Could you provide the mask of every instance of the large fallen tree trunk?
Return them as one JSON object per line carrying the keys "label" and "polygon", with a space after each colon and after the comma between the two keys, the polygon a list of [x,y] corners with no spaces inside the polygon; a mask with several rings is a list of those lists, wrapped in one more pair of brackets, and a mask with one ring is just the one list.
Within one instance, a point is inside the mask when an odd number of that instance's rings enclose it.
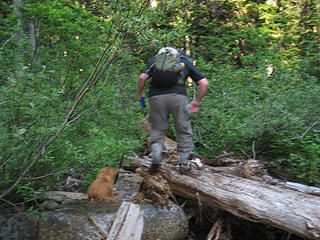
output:
{"label": "large fallen tree trunk", "polygon": [[[171,190],[174,194],[191,199],[199,200],[205,205],[222,209],[242,218],[255,222],[259,222],[311,239],[320,239],[320,198],[315,196],[305,194],[271,185],[258,181],[242,178],[230,174],[218,173],[208,166],[203,170],[193,170],[187,175],[180,175],[175,169],[175,167],[169,164],[163,164],[161,168],[160,172],[166,175],[171,186]],[[134,163],[142,167],[149,167],[150,161],[144,159],[136,158]]]}

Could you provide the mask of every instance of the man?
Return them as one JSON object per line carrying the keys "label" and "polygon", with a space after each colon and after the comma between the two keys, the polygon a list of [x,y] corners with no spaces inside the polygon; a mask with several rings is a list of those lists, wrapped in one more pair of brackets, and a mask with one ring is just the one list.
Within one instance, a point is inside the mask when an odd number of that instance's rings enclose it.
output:
{"label": "man", "polygon": [[[141,99],[143,90],[147,79],[151,78],[150,88],[148,93],[150,109],[149,112],[149,122],[151,126],[151,146],[152,162],[150,170],[152,172],[158,171],[161,161],[165,135],[169,129],[168,117],[171,114],[174,120],[174,124],[177,137],[177,150],[179,154],[179,161],[178,170],[182,175],[191,170],[191,164],[187,161],[190,154],[194,147],[192,135],[191,121],[191,112],[198,112],[201,100],[206,94],[208,87],[208,81],[195,67],[190,61],[188,61],[186,56],[182,55],[183,51],[168,47],[160,49],[155,57],[150,59],[146,67],[139,77],[138,81],[137,98]],[[172,71],[160,72],[155,69],[156,58],[164,52],[170,52],[171,55],[179,54],[180,58],[179,68],[174,75]],[[189,105],[189,103],[185,87],[187,77],[190,77],[199,87],[198,93]],[[173,76],[178,80],[170,86],[162,86],[155,81],[165,81]],[[166,61],[166,56],[160,61]]]}

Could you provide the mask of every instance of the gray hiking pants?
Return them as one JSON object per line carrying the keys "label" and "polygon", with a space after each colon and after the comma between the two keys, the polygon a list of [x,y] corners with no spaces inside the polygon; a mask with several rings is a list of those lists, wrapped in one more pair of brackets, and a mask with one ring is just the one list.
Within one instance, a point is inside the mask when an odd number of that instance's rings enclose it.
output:
{"label": "gray hiking pants", "polygon": [[168,120],[170,114],[172,115],[174,122],[175,129],[177,138],[177,149],[179,153],[190,153],[194,148],[192,133],[191,122],[191,106],[189,103],[187,96],[179,94],[162,94],[164,95],[159,95],[149,98],[150,111],[149,112],[149,122],[151,125],[151,144],[158,143],[163,146],[164,142],[164,138],[169,129],[169,125]]}

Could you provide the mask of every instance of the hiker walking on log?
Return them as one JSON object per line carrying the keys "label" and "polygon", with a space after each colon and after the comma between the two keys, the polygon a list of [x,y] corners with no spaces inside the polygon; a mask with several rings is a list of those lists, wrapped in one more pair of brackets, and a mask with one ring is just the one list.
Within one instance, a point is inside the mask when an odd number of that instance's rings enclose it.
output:
{"label": "hiker walking on log", "polygon": [[[150,108],[149,113],[149,122],[151,126],[151,145],[152,163],[150,168],[150,172],[157,172],[160,166],[162,157],[162,151],[164,143],[164,138],[169,128],[168,116],[171,114],[174,120],[174,124],[177,137],[177,150],[179,154],[179,162],[178,169],[179,173],[184,174],[191,170],[191,163],[187,161],[190,153],[194,148],[191,124],[191,112],[198,112],[201,100],[206,94],[208,87],[208,81],[187,58],[182,50],[178,50],[171,47],[166,47],[160,49],[157,55],[149,60],[147,66],[140,75],[138,81],[137,97],[139,101],[145,99],[142,93],[147,79],[151,77],[151,81],[148,95]],[[186,80],[189,76],[199,87],[198,93],[194,99],[189,103],[185,87]]]}

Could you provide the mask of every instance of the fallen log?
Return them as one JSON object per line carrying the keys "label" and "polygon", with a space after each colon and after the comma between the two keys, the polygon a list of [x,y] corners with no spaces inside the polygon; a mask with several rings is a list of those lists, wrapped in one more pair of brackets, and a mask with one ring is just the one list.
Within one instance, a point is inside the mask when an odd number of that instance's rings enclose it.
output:
{"label": "fallen log", "polygon": [[142,211],[139,205],[127,202],[123,202],[120,207],[107,238],[107,240],[140,240],[142,235],[144,223],[143,220]]}
{"label": "fallen log", "polygon": [[83,193],[72,192],[58,191],[50,191],[46,197],[48,200],[52,200],[57,202],[61,202],[65,200],[88,200],[88,198],[87,194]]}
{"label": "fallen log", "polygon": [[[240,162],[240,164],[228,166],[214,167],[210,166],[206,166],[206,168],[209,168],[213,171],[217,173],[234,175],[236,176],[253,180],[265,182],[265,183],[278,186],[284,188],[316,196],[320,196],[320,188],[315,187],[293,182],[286,181],[271,177],[268,173],[266,169],[262,169],[258,170],[253,167],[248,169],[243,169],[244,166],[247,166],[247,164],[242,164],[246,162]],[[131,165],[122,168],[134,171],[141,166],[134,162],[135,157],[126,156],[126,158],[131,160],[131,162],[126,163]],[[165,162],[168,163],[167,159],[164,159]],[[147,156],[143,159],[149,159]],[[193,160],[190,161],[193,162]]]}
{"label": "fallen log", "polygon": [[[263,223],[298,235],[310,239],[320,239],[320,198],[315,196],[310,195],[282,188],[281,186],[275,186],[258,181],[243,178],[233,175],[214,171],[212,167],[206,166],[204,170],[197,170],[193,169],[188,175],[181,175],[176,171],[175,167],[169,164],[163,164],[160,171],[161,173],[166,175],[171,186],[171,191],[175,194],[189,199],[200,200],[204,205],[219,208],[250,221]],[[149,167],[150,161],[138,158],[135,158],[135,164],[142,167]]]}

